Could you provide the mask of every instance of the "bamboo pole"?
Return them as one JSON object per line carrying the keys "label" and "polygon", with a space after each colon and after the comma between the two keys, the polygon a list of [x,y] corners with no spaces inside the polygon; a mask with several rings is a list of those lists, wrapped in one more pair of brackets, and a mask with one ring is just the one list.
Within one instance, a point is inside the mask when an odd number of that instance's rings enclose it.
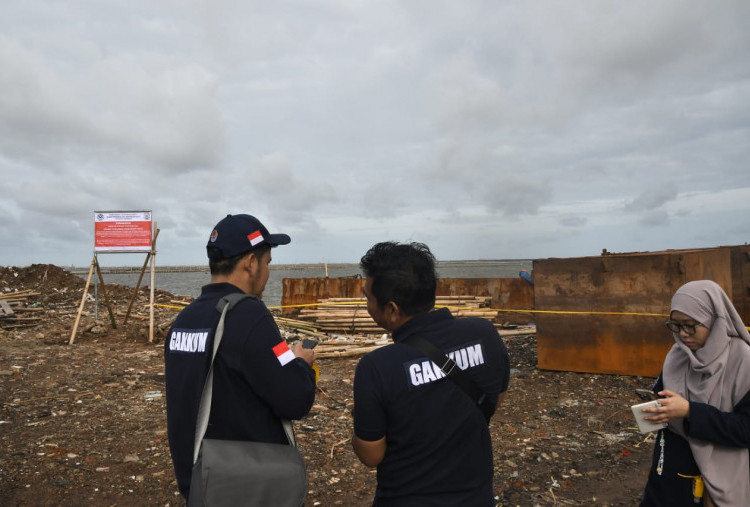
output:
{"label": "bamboo pole", "polygon": [[[123,325],[126,324],[137,295],[141,282],[152,253],[148,252],[146,256],[145,260],[140,272],[139,277],[136,284],[134,288],[133,295],[130,301],[125,317],[123,321]],[[152,244],[155,242],[160,230],[157,229],[154,236]]]}
{"label": "bamboo pole", "polygon": [[104,298],[106,307],[109,315],[111,324],[113,329],[117,329],[117,326],[112,308],[109,301],[105,287],[102,274],[100,267],[98,263],[97,257],[95,254],[94,258],[96,265],[96,269],[101,286],[101,290]]}
{"label": "bamboo pole", "polygon": [[327,352],[321,352],[316,354],[316,358],[331,358],[350,357],[364,354],[373,351],[385,345],[373,345],[375,346],[351,348],[350,350],[338,352],[337,351]]}
{"label": "bamboo pole", "polygon": [[25,290],[23,291],[19,291],[8,293],[0,294],[0,300],[15,300],[19,298],[18,300],[28,299],[29,297],[41,295],[41,293],[30,290]]}
{"label": "bamboo pole", "polygon": [[152,344],[154,333],[154,315],[155,273],[156,242],[159,231],[156,221],[154,223],[155,234],[152,243],[152,248],[150,253],[151,263],[151,276],[150,299],[150,309],[149,332],[149,337],[148,342]]}
{"label": "bamboo pole", "polygon": [[77,330],[84,306],[90,283],[96,263],[96,255],[94,254],[90,267],[87,279],[83,293],[82,298],[74,325],[72,331],[71,336],[69,341],[69,345],[73,344]]}

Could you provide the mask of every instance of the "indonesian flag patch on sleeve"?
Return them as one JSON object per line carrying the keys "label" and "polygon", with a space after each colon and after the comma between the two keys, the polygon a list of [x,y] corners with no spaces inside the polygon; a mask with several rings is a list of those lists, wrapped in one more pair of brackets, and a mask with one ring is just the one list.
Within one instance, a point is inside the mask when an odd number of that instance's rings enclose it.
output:
{"label": "indonesian flag patch on sleeve", "polygon": [[290,350],[286,341],[281,341],[280,343],[273,347],[273,351],[281,365],[283,366],[289,363],[296,357],[292,351]]}

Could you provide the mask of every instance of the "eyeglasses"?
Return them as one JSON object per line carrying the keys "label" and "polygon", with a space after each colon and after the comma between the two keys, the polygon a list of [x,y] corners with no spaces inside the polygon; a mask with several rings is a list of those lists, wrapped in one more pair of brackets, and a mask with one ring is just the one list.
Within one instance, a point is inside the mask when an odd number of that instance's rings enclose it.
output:
{"label": "eyeglasses", "polygon": [[679,333],[682,329],[687,335],[691,336],[696,333],[696,327],[703,325],[699,323],[694,324],[690,324],[680,323],[670,320],[665,322],[665,326],[674,333]]}

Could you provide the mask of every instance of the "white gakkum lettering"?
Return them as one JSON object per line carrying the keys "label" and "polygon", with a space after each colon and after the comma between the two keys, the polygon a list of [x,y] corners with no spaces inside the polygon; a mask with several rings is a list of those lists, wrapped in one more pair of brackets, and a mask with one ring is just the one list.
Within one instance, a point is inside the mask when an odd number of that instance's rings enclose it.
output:
{"label": "white gakkum lettering", "polygon": [[206,343],[209,332],[205,331],[173,330],[170,336],[169,343],[169,350],[173,352],[178,352],[201,353],[205,352]]}
{"label": "white gakkum lettering", "polygon": [[[445,376],[441,368],[431,361],[427,360],[409,365],[408,369],[410,380],[413,386],[418,386],[439,380]],[[481,343],[473,345],[450,352],[447,354],[462,370],[484,364],[484,358]]]}

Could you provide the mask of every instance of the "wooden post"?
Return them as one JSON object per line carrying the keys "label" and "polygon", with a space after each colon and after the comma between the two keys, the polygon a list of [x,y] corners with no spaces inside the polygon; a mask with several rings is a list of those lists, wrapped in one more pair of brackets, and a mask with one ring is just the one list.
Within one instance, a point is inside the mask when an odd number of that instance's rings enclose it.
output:
{"label": "wooden post", "polygon": [[155,234],[152,243],[152,248],[150,253],[151,267],[150,305],[149,328],[149,337],[148,342],[152,344],[154,333],[154,313],[155,269],[156,244],[156,240],[159,230],[156,222],[154,222]]}
{"label": "wooden post", "polygon": [[150,259],[151,254],[150,252],[146,254],[146,258],[143,265],[137,282],[134,288],[133,294],[130,300],[128,308],[125,316],[123,322],[124,326],[127,322],[133,305],[137,297],[137,295],[143,275]]}
{"label": "wooden post", "polygon": [[[128,319],[138,292],[145,270],[153,253],[153,246],[152,247],[152,252],[148,252],[140,273],[139,278],[136,285],[125,316],[123,323],[125,325]],[[159,229],[156,229],[153,238],[152,245],[156,245],[155,244],[159,233]]]}
{"label": "wooden post", "polygon": [[107,295],[103,278],[99,264],[95,254],[94,260],[100,284],[101,284],[101,289],[109,315],[111,324],[113,329],[116,329],[117,327],[113,311]]}
{"label": "wooden post", "polygon": [[82,298],[77,315],[69,341],[69,345],[73,344],[79,323],[82,313],[91,279],[93,274],[94,269],[97,264],[96,259],[96,254],[94,254],[90,267],[87,279],[83,293]]}

